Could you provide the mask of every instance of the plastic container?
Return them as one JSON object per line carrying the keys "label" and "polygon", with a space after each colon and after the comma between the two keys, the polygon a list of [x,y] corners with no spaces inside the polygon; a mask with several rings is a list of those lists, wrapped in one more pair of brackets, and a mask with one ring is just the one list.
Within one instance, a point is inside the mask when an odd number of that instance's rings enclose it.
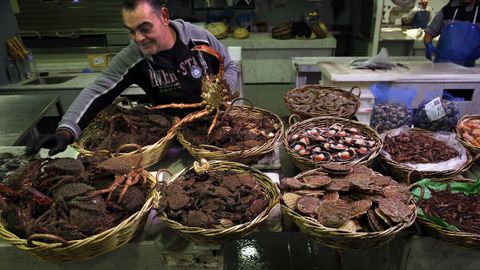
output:
{"label": "plastic container", "polygon": [[19,80],[19,75],[14,62],[9,58],[7,58],[5,64],[8,77],[10,83],[17,83]]}
{"label": "plastic container", "polygon": [[25,61],[25,69],[26,77],[29,79],[38,77],[38,71],[33,55],[34,54],[30,51],[27,55]]}

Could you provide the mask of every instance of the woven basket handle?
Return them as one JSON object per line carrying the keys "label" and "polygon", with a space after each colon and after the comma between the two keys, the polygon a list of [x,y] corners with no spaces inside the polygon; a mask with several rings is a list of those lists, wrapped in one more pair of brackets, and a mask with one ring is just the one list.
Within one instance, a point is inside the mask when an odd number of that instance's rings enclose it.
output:
{"label": "woven basket handle", "polygon": [[116,149],[115,154],[118,155],[123,149],[133,147],[131,148],[136,148],[135,152],[136,151],[140,153],[141,151],[142,153],[142,147],[140,145],[136,144],[132,144],[134,143],[130,144],[125,144],[121,145]]}
{"label": "woven basket handle", "polygon": [[426,189],[422,186],[416,183],[415,184],[409,185],[408,188],[410,191],[411,192],[412,192],[414,188],[419,187],[420,189],[420,194],[419,199],[415,204],[418,206],[424,198],[425,190]]}
{"label": "woven basket handle", "polygon": [[[412,183],[412,175],[416,174],[415,173],[420,176],[419,179],[423,179],[424,177],[422,173],[416,170],[414,170],[410,171],[407,175],[407,184],[410,186]],[[416,182],[415,180],[414,182]]]}
{"label": "woven basket handle", "polygon": [[156,173],[155,178],[157,183],[163,182],[164,181],[159,179],[161,173],[165,172],[169,174],[171,178],[173,176],[172,172],[171,172],[167,169],[159,169]]}
{"label": "woven basket handle", "polygon": [[302,120],[300,116],[296,114],[293,114],[289,116],[288,121],[289,126],[291,126],[296,123],[301,121]]}
{"label": "woven basket handle", "polygon": [[250,104],[250,108],[248,109],[253,109],[254,105],[253,101],[247,98],[239,97],[237,98],[236,98],[231,101],[231,105],[233,106],[235,102],[242,100],[246,101]]}
{"label": "woven basket handle", "polygon": [[38,239],[49,240],[55,242],[61,243],[63,247],[69,246],[70,245],[67,240],[59,236],[51,234],[31,234],[27,239],[27,245],[30,247],[36,247],[37,245],[33,243],[33,241]]}
{"label": "woven basket handle", "polygon": [[354,94],[353,91],[353,90],[358,89],[358,93],[357,97],[360,98],[361,94],[361,88],[358,86],[354,86],[350,89],[350,93]]}

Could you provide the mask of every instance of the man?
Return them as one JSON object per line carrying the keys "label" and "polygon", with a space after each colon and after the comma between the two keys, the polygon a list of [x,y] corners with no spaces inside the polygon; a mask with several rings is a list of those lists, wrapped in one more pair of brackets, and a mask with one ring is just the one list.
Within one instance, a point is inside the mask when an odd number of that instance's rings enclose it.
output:
{"label": "man", "polygon": [[[424,42],[426,49],[426,58],[431,60],[435,52],[435,62],[452,62],[466,66],[475,66],[475,60],[480,57],[480,25],[479,0],[451,0],[434,18],[430,24],[425,30]],[[440,34],[440,36],[437,48],[432,45],[432,39]]]}
{"label": "man", "polygon": [[432,8],[428,6],[428,0],[420,0],[419,5],[410,10],[407,16],[407,17],[402,18],[402,24],[406,25],[410,25],[410,28],[415,29],[420,28],[424,29],[427,27],[429,20],[430,22],[432,12]]}
{"label": "man", "polygon": [[218,72],[219,62],[214,56],[191,50],[195,45],[208,45],[217,51],[224,57],[225,71],[224,78],[232,90],[235,86],[237,75],[237,68],[230,58],[224,46],[211,34],[207,31],[182,20],[169,20],[169,12],[164,4],[164,0],[124,0],[122,12],[123,21],[130,34],[131,42],[129,46],[123,49],[116,55],[103,73],[91,84],[85,88],[73,102],[60,122],[55,134],[42,135],[34,139],[27,147],[26,152],[31,155],[36,153],[43,147],[50,149],[49,156],[65,150],[67,146],[80,136],[82,131],[95,116],[101,110],[107,106],[129,86],[135,84],[140,85],[154,105],[174,103],[196,103],[201,101],[200,95],[201,77],[203,73],[214,74]]}

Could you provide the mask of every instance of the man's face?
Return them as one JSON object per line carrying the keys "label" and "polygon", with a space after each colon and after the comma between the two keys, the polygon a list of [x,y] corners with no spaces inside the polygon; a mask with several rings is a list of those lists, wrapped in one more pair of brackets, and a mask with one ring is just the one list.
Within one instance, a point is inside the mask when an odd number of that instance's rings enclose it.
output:
{"label": "man's face", "polygon": [[428,0],[420,0],[419,5],[420,3],[420,5],[424,10],[428,5]]}
{"label": "man's face", "polygon": [[130,11],[123,9],[122,12],[123,21],[125,26],[129,31],[130,37],[140,48],[143,54],[148,55],[153,55],[161,51],[169,49],[168,41],[171,39],[171,33],[168,24],[168,13],[165,8],[160,12],[156,12],[148,3],[142,2],[135,9]]}

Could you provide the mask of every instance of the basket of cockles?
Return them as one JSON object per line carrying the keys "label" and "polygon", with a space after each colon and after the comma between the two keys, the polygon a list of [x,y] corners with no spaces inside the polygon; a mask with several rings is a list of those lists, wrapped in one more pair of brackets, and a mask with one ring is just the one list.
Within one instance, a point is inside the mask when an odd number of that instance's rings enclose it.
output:
{"label": "basket of cockles", "polygon": [[32,160],[21,166],[7,177],[0,186],[0,238],[18,248],[46,261],[53,262],[87,260],[114,250],[125,244],[142,231],[150,210],[158,204],[159,195],[155,188],[156,180],[140,167],[141,160],[137,159],[132,165],[132,159],[121,159],[98,155],[96,156],[81,156],[77,158],[41,158]]}
{"label": "basket of cockles", "polygon": [[289,119],[290,126],[287,130],[283,139],[283,143],[285,150],[293,159],[296,166],[302,170],[309,170],[319,166],[324,163],[334,162],[347,165],[364,164],[368,163],[376,157],[382,148],[382,141],[378,133],[366,125],[352,120],[335,117],[316,117],[294,123],[296,115],[292,115]]}
{"label": "basket of cockles", "polygon": [[226,240],[240,238],[251,232],[265,220],[274,207],[279,201],[279,190],[266,175],[255,169],[239,163],[224,161],[208,161],[202,158],[201,162],[194,161],[193,166],[185,169],[166,180],[161,188],[158,218],[168,226],[182,235],[186,239],[199,243],[221,243]]}
{"label": "basket of cockles", "polygon": [[322,244],[330,247],[344,249],[364,249],[382,246],[392,240],[399,232],[408,227],[415,221],[416,216],[415,205],[409,190],[406,186],[399,184],[391,178],[380,174],[363,165],[356,165],[352,166],[331,162],[321,164],[319,168],[303,172],[292,178],[283,178],[280,182],[280,187],[282,194],[281,205],[283,212],[291,218],[302,232]]}

